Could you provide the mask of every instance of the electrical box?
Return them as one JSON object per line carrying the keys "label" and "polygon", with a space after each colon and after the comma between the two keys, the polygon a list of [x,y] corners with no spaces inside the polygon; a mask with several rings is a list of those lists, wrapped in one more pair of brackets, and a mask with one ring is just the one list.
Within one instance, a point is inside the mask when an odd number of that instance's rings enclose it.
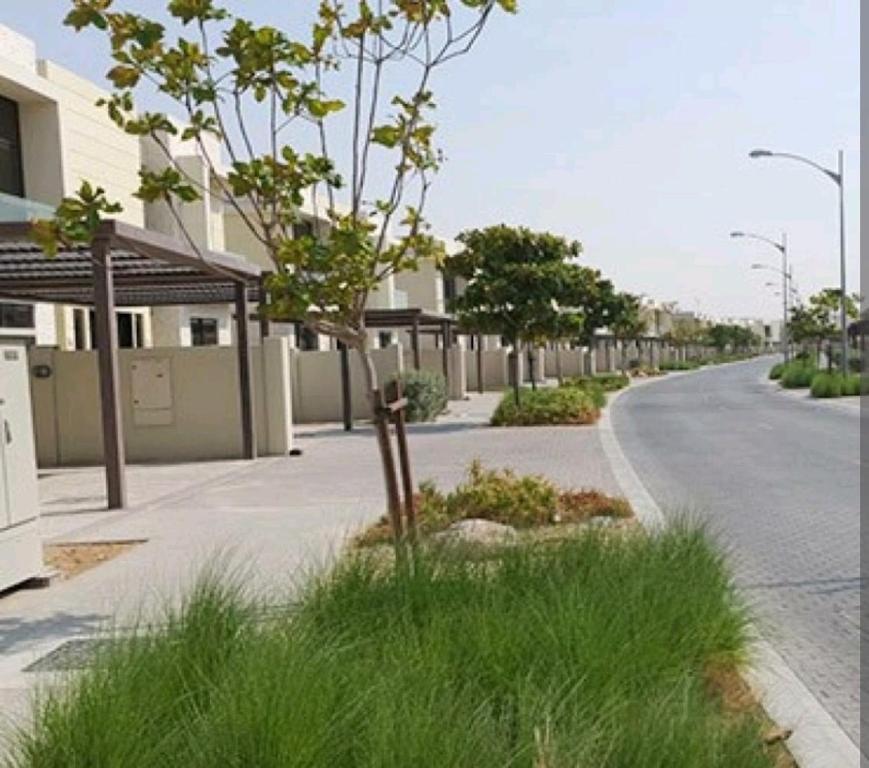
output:
{"label": "electrical box", "polygon": [[131,363],[131,394],[134,424],[138,426],[152,426],[169,425],[173,423],[173,405],[171,363],[170,358],[140,358]]}
{"label": "electrical box", "polygon": [[39,521],[37,478],[26,347],[22,344],[3,342],[0,346],[0,590],[41,574],[43,566]]}

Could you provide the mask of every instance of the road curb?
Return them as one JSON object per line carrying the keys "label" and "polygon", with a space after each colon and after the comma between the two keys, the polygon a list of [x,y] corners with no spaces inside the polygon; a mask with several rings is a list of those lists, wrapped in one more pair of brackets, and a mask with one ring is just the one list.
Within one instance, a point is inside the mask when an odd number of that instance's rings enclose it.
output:
{"label": "road curb", "polygon": [[[860,750],[772,646],[762,638],[753,643],[754,663],[744,675],[759,696],[763,707],[771,719],[779,725],[794,731],[787,743],[791,753],[801,768],[858,768],[861,764]],[[638,387],[662,382],[675,377],[671,374],[665,377],[645,379],[613,394],[604,410],[598,423],[598,429],[604,453],[622,493],[634,509],[638,519],[645,528],[652,530],[664,524],[665,516],[624,454],[613,427],[611,417],[612,408],[622,394]]]}

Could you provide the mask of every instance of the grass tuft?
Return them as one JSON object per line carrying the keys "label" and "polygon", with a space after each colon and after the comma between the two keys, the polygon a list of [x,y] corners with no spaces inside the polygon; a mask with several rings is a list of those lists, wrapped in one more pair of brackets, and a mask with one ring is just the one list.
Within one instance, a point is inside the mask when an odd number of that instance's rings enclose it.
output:
{"label": "grass tuft", "polygon": [[359,553],[309,585],[295,614],[276,612],[264,621],[259,607],[240,591],[216,581],[202,583],[160,633],[140,632],[100,658],[96,667],[40,698],[33,722],[17,735],[6,768],[83,768],[88,765],[133,768],[212,768],[216,766],[371,768],[594,766],[598,768],[769,768],[771,760],[760,740],[760,723],[751,712],[725,712],[718,696],[710,694],[707,669],[735,669],[747,657],[747,617],[720,556],[701,531],[682,526],[653,535],[608,536],[594,532],[552,544],[496,550],[487,561],[469,559],[452,550],[420,552],[414,568],[388,568],[377,556]]}

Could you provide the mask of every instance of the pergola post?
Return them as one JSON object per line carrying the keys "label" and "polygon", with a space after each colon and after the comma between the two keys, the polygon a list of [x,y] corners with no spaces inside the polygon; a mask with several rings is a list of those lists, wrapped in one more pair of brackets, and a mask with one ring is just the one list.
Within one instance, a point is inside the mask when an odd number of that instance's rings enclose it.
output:
{"label": "pergola post", "polygon": [[236,281],[235,286],[235,306],[237,338],[237,346],[243,454],[244,459],[255,459],[257,455],[256,435],[253,408],[253,393],[250,348],[249,329],[249,305],[247,293],[247,284],[243,281]]}
{"label": "pergola post", "polygon": [[265,285],[264,277],[259,278],[259,294],[260,298],[259,305],[259,329],[261,342],[270,335],[270,319],[268,313],[268,306],[270,302],[270,297]]}
{"label": "pergola post", "polygon": [[442,334],[442,363],[443,373],[447,386],[447,392],[450,388],[449,361],[449,355],[451,343],[450,323],[445,321],[441,324]]}
{"label": "pergola post", "polygon": [[344,342],[339,341],[341,372],[342,412],[344,430],[349,432],[353,429],[352,408],[351,382],[350,375],[349,350]]}
{"label": "pergola post", "polygon": [[477,357],[477,376],[478,392],[483,395],[484,392],[484,374],[483,367],[484,363],[483,350],[483,335],[479,332],[476,339],[477,345],[476,355]]}
{"label": "pergola post", "polygon": [[411,338],[411,342],[413,357],[413,363],[415,371],[419,371],[421,367],[420,354],[420,339],[419,318],[415,315],[412,321]]}
{"label": "pergola post", "polygon": [[118,509],[126,506],[125,458],[122,417],[119,392],[119,378],[113,277],[109,240],[101,238],[92,242],[94,307],[98,359],[102,430],[108,509]]}

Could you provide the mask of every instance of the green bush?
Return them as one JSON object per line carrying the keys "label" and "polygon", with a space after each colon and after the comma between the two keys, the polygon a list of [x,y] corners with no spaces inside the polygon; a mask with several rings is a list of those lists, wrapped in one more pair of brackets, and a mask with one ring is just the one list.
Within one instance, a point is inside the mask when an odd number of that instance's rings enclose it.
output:
{"label": "green bush", "polygon": [[[444,493],[431,482],[422,482],[415,498],[418,531],[423,537],[442,530],[458,520],[475,518],[489,520],[519,528],[539,527],[562,523],[582,522],[594,517],[628,518],[634,513],[626,500],[589,489],[563,490],[542,475],[519,475],[509,469],[485,469],[478,460],[473,460],[464,479],[454,490]],[[389,516],[385,514],[379,521],[365,530],[356,540],[357,545],[366,546],[391,542],[393,534]]]}
{"label": "green bush", "polygon": [[816,366],[812,361],[802,360],[796,360],[787,364],[783,369],[781,379],[782,386],[789,389],[803,388],[807,388],[811,387],[813,379],[818,372]]}
{"label": "green bush", "polygon": [[838,372],[831,373],[820,372],[815,375],[811,385],[811,396],[818,398],[832,398],[844,396],[859,396],[861,392],[861,377],[856,374],[849,374],[847,377]]}
{"label": "green bush", "polygon": [[811,395],[816,398],[825,398],[840,397],[842,394],[842,379],[841,375],[834,373],[819,372],[815,374],[811,384]]}
{"label": "green bush", "polygon": [[3,756],[8,768],[69,768],[73,767],[176,768],[326,766],[330,768],[559,766],[703,768],[768,768],[774,761],[759,737],[762,725],[754,712],[724,711],[711,669],[733,670],[748,656],[748,615],[720,555],[701,532],[670,530],[654,535],[612,536],[601,530],[560,542],[493,550],[485,568],[457,549],[420,550],[412,568],[389,568],[380,553],[362,552],[330,569],[295,596],[295,608],[216,585],[201,587],[168,617],[154,616],[160,630],[144,627],[115,641],[93,667],[42,693]]}
{"label": "green bush", "polygon": [[408,401],[406,417],[409,422],[426,422],[433,421],[447,408],[448,398],[446,381],[442,373],[426,371],[407,371],[400,377],[404,395]]}
{"label": "green bush", "polygon": [[525,389],[520,390],[520,404],[516,404],[513,391],[506,391],[498,405],[491,419],[491,425],[496,426],[573,425],[593,424],[599,416],[603,394],[601,390],[577,387],[561,387],[559,388],[542,388],[537,390]]}
{"label": "green bush", "polygon": [[771,369],[769,373],[769,380],[780,380],[782,376],[784,371],[785,365],[784,363],[776,363]]}
{"label": "green bush", "polygon": [[605,392],[610,392],[619,390],[629,386],[630,380],[628,376],[621,374],[612,374],[608,373],[591,376],[584,376],[569,378],[564,381],[563,386],[585,388],[592,388],[596,385]]}
{"label": "green bush", "polygon": [[863,378],[860,374],[856,374],[852,373],[845,377],[842,384],[842,396],[860,396],[863,391],[864,387],[862,386]]}
{"label": "green bush", "polygon": [[686,360],[684,361],[674,360],[666,361],[660,363],[659,367],[661,371],[679,371],[694,370],[701,367],[701,363],[696,360]]}

